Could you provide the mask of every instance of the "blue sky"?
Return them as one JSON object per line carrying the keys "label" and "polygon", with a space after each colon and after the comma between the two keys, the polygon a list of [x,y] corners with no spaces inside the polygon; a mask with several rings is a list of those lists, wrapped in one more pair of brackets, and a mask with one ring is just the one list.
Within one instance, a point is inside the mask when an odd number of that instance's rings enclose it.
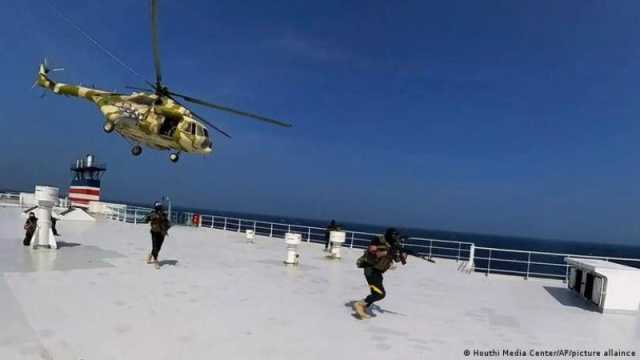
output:
{"label": "blue sky", "polygon": [[[640,3],[633,1],[409,1],[392,3],[381,1],[246,1],[160,1],[160,33],[164,80],[173,90],[292,122],[294,128],[282,129],[204,109],[196,110],[234,136],[233,140],[215,137],[216,154],[208,158],[183,156],[178,164],[169,163],[167,153],[147,150],[138,158],[131,157],[129,145],[117,136],[103,133],[101,113],[89,103],[50,94],[40,100],[41,90],[30,88],[42,57],[67,70],[53,75],[60,81],[120,90],[126,85],[140,85],[140,80],[105,56],[53,12],[49,1],[0,1],[1,100],[0,187],[29,189],[39,182],[66,188],[70,179],[68,164],[87,151],[109,164],[102,191],[109,198],[151,201],[169,193],[179,204],[197,207],[427,228],[605,242],[635,242],[640,234],[639,154],[637,150],[639,104]],[[79,2],[56,0],[59,9],[148,79],[153,79],[149,25],[149,6],[146,1]]]}

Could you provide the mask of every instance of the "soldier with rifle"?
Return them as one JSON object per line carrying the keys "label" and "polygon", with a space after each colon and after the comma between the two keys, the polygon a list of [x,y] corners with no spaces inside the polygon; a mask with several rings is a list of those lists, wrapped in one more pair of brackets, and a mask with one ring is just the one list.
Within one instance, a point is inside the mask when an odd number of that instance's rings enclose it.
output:
{"label": "soldier with rifle", "polygon": [[381,300],[387,295],[383,285],[383,273],[393,266],[393,262],[401,262],[404,266],[408,255],[416,256],[431,261],[424,256],[403,247],[400,242],[401,238],[395,228],[388,228],[383,236],[380,236],[372,240],[365,252],[357,261],[357,266],[364,269],[364,274],[370,289],[370,294],[362,301],[356,302],[354,306],[356,312],[361,319],[365,319],[370,317],[368,310],[374,302]]}
{"label": "soldier with rifle", "polygon": [[37,218],[33,212],[30,212],[28,217],[24,225],[25,235],[25,236],[23,240],[23,245],[25,246],[29,246],[34,233],[36,231],[38,219]]}
{"label": "soldier with rifle", "polygon": [[147,264],[154,264],[155,269],[160,269],[160,264],[158,260],[158,256],[166,236],[171,225],[166,213],[163,210],[163,205],[159,202],[154,203],[154,210],[147,215],[144,220],[145,223],[150,223],[150,229],[152,240],[152,250],[146,259]]}

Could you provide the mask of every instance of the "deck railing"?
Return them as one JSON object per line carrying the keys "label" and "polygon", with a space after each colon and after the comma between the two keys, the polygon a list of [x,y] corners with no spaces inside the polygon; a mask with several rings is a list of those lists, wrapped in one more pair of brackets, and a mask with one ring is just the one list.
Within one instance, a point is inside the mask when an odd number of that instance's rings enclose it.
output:
{"label": "deck railing", "polygon": [[[280,223],[249,219],[201,214],[190,212],[172,212],[172,222],[175,224],[237,232],[245,232],[252,229],[256,235],[277,238],[284,238],[287,232],[298,233],[304,242],[325,243],[325,228],[304,225]],[[422,254],[430,257],[454,259],[458,261],[469,261],[473,244],[469,242],[464,242],[445,240],[410,237],[404,245]],[[152,209],[148,208],[134,207],[127,206],[126,208],[110,208],[107,217],[113,220],[135,224],[144,222],[144,218]],[[344,246],[351,248],[366,248],[370,241],[381,234],[346,230],[346,235],[346,240]],[[194,221],[194,214],[198,216],[198,221]]]}
{"label": "deck railing", "polygon": [[[469,269],[489,275],[494,274],[521,276],[527,279],[531,277],[557,279],[567,281],[569,268],[563,259],[570,257],[611,261],[640,268],[640,259],[632,258],[598,256],[562,253],[480,247],[470,242],[465,242],[415,237],[411,237],[404,243],[408,248],[430,257],[451,259],[467,263],[464,269]],[[275,238],[283,238],[287,232],[299,233],[305,242],[324,243],[326,229],[312,226],[281,223],[187,212],[172,212],[171,217],[174,224],[237,232],[252,230],[258,235]],[[106,217],[112,220],[136,224],[143,223],[145,217],[152,209],[134,206],[107,207]],[[370,241],[381,234],[346,230],[345,246],[351,248],[366,248]],[[20,194],[10,193],[0,193],[0,203],[19,203]],[[195,222],[194,214],[199,218]]]}
{"label": "deck railing", "polygon": [[18,193],[0,193],[0,203],[4,204],[19,205],[20,203],[20,194]]}
{"label": "deck railing", "polygon": [[[13,206],[26,207],[33,206],[33,204],[24,204],[22,199],[20,193],[14,192],[0,192],[0,206]],[[59,198],[58,207],[68,207],[69,202],[68,198]]]}
{"label": "deck railing", "polygon": [[566,281],[569,275],[569,266],[565,261],[566,257],[589,259],[596,259],[614,262],[638,268],[640,268],[640,259],[634,258],[600,256],[547,252],[520,250],[504,249],[485,247],[475,247],[475,270],[487,274],[498,274],[522,276],[526,279],[530,277],[537,277],[559,279]]}

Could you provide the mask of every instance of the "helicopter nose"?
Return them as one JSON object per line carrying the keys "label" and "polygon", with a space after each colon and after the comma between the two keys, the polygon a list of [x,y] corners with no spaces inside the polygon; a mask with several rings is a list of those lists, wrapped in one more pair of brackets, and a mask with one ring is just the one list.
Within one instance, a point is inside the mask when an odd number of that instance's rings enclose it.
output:
{"label": "helicopter nose", "polygon": [[204,140],[202,144],[202,148],[207,152],[211,152],[212,150],[212,144],[211,140],[207,139],[205,140]]}

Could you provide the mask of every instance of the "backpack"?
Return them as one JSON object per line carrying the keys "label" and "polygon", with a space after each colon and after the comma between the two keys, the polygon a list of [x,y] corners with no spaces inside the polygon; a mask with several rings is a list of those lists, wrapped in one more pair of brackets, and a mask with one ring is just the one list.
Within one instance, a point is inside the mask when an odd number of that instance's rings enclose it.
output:
{"label": "backpack", "polygon": [[152,215],[150,219],[151,231],[158,233],[166,234],[171,225],[170,224],[166,216],[163,212],[159,214],[157,213]]}

